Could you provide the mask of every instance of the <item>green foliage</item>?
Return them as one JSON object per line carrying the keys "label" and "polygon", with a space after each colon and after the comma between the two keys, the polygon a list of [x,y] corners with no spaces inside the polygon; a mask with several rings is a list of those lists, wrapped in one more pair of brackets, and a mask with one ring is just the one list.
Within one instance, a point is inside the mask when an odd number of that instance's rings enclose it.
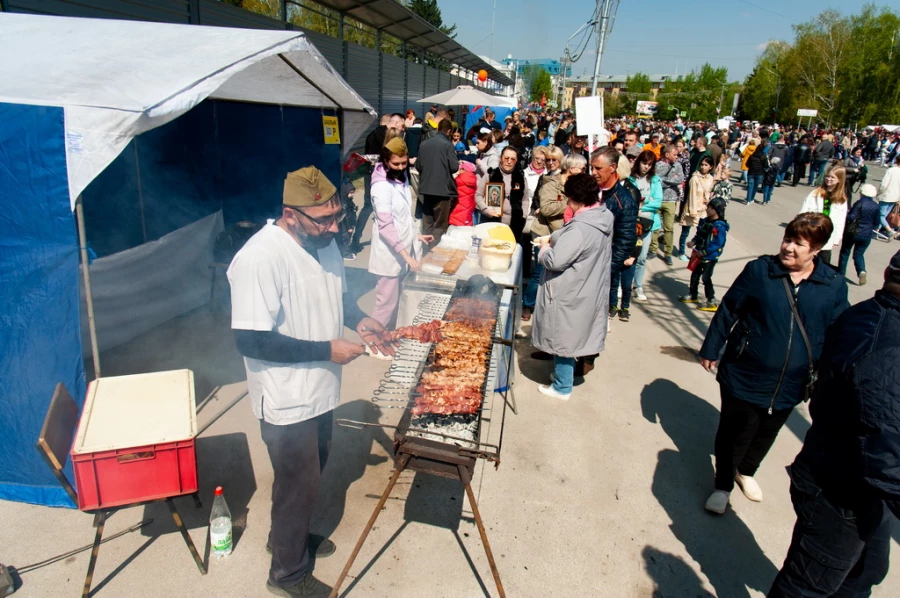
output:
{"label": "green foliage", "polygon": [[535,65],[530,65],[524,70],[528,71],[535,67],[535,70],[531,79],[526,78],[526,87],[529,91],[529,97],[530,101],[540,101],[545,95],[548,102],[553,99],[553,89],[551,76],[547,70],[542,67]]}
{"label": "green foliage", "polygon": [[245,9],[255,13],[277,19],[281,19],[281,0],[224,0],[225,3]]}
{"label": "green foliage", "polygon": [[772,42],[759,57],[753,72],[746,78],[743,111],[749,117],[768,123],[778,119],[784,122],[795,121],[798,108],[818,109],[820,122],[828,126],[861,126],[900,122],[900,17],[888,8],[867,4],[857,15],[843,16],[833,10],[826,10],[811,20],[794,27],[795,38],[792,43]]}
{"label": "green foliage", "polygon": [[437,0],[410,0],[406,4],[410,11],[421,17],[427,22],[447,35],[452,38],[456,38],[456,25],[446,26],[444,24],[440,8],[438,7]]}
{"label": "green foliage", "polygon": [[626,80],[626,87],[629,93],[644,94],[649,94],[652,89],[652,84],[649,75],[639,72],[633,75],[629,75]]}

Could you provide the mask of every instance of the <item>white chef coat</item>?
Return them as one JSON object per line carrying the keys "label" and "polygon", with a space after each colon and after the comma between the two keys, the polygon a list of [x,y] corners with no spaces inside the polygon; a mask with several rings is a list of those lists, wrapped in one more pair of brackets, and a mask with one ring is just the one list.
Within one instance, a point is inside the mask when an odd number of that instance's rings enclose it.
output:
{"label": "white chef coat", "polygon": [[407,267],[405,262],[394,249],[382,239],[377,221],[379,212],[390,212],[399,241],[412,256],[416,255],[414,244],[416,240],[416,229],[412,215],[412,204],[409,184],[384,180],[372,184],[371,193],[373,208],[376,213],[376,221],[372,228],[372,235],[368,271],[376,275],[395,277],[400,275]]}
{"label": "white chef coat", "polygon": [[[318,251],[318,262],[285,231],[271,221],[253,236],[235,256],[227,272],[232,291],[232,329],[274,331],[293,338],[312,341],[328,341],[343,337],[343,312],[342,297],[346,285],[342,256],[335,242]],[[307,420],[332,410],[338,405],[340,398],[341,366],[330,361],[284,364],[245,357],[249,394],[254,416],[271,424],[286,425]]]}

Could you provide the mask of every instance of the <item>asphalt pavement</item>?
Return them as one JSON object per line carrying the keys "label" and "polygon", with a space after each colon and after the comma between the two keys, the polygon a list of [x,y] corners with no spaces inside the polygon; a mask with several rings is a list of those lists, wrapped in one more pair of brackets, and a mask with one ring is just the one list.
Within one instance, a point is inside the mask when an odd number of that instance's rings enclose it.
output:
{"label": "asphalt pavement", "polygon": [[[686,291],[689,274],[682,261],[669,268],[658,258],[649,262],[645,289],[649,302],[635,305],[630,322],[613,321],[605,352],[567,403],[539,395],[536,385],[549,381],[550,363],[531,359],[528,339],[519,342],[515,393],[519,414],[506,413],[500,466],[481,462],[473,486],[507,596],[531,597],[745,597],[765,595],[786,553],[794,520],[786,471],[809,425],[805,406],[795,410],[757,476],[766,497],[763,503],[751,503],[736,490],[728,513],[717,518],[702,509],[713,483],[712,445],[718,418],[718,385],[697,363],[696,354],[712,316],[676,300]],[[94,579],[95,597],[149,597],[264,596],[269,557],[266,553],[272,470],[247,400],[227,408],[245,389],[243,367],[231,341],[227,316],[203,309],[172,321],[102,357],[107,375],[190,367],[196,372],[198,401],[209,396],[198,416],[201,428],[213,421],[197,441],[203,508],[197,509],[187,497],[176,502],[202,555],[207,551],[206,526],[214,486],[223,484],[235,521],[235,550],[229,558],[211,561],[209,574],[200,576],[164,505],[154,504],[117,511],[107,524],[108,536],[149,518],[152,524],[102,545]],[[412,597],[498,596],[466,496],[458,481],[409,472],[403,474],[351,570],[342,595]],[[338,553],[316,563],[315,576],[330,584],[337,578],[392,472],[392,430],[376,428],[361,431],[336,427],[313,529],[334,539]],[[92,542],[91,516],[75,511],[0,501],[0,562],[21,568]],[[714,279],[720,298],[749,259],[778,250],[784,225],[795,215],[809,187],[777,188],[770,206],[740,204],[745,192],[738,186],[725,216],[733,228]],[[335,417],[395,425],[401,411],[377,408],[369,399],[387,363],[362,357],[345,368],[342,401]],[[89,555],[84,552],[23,573],[19,597],[75,596],[80,592]],[[880,273],[900,243],[873,242],[867,256],[870,283],[863,288],[849,283],[853,303],[871,297],[880,285]],[[364,308],[372,306],[374,280],[365,270],[368,249],[349,268],[348,277]],[[900,595],[900,555],[894,546],[892,570],[874,597]],[[496,400],[489,417],[492,440],[499,440],[503,412]],[[870,178],[877,184],[884,170],[873,167]]]}

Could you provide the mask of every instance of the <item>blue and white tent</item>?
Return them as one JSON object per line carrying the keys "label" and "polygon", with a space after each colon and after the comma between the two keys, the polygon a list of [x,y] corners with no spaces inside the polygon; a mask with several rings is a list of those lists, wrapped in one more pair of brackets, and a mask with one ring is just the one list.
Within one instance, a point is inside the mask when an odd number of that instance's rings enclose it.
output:
{"label": "blue and white tent", "polygon": [[[339,75],[301,32],[263,31],[121,21],[0,14],[0,158],[0,498],[56,506],[72,506],[34,447],[54,386],[62,381],[80,404],[86,388],[83,354],[96,354],[207,301],[211,243],[224,224],[278,213],[284,173],[312,163],[339,183],[342,146],[325,144],[323,116],[337,116],[343,148],[349,148],[377,114]],[[81,250],[98,256],[89,269],[94,283],[82,287]],[[93,299],[97,335],[88,334],[87,299]],[[75,214],[83,212],[84,238],[79,238]]]}

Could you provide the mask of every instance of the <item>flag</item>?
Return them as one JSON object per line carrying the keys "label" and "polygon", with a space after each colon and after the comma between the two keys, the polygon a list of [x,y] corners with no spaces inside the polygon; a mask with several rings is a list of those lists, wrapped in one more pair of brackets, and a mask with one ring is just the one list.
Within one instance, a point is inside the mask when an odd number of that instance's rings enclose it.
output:
{"label": "flag", "polygon": [[542,96],[540,104],[543,108],[545,106],[547,102],[545,93],[543,93]]}

